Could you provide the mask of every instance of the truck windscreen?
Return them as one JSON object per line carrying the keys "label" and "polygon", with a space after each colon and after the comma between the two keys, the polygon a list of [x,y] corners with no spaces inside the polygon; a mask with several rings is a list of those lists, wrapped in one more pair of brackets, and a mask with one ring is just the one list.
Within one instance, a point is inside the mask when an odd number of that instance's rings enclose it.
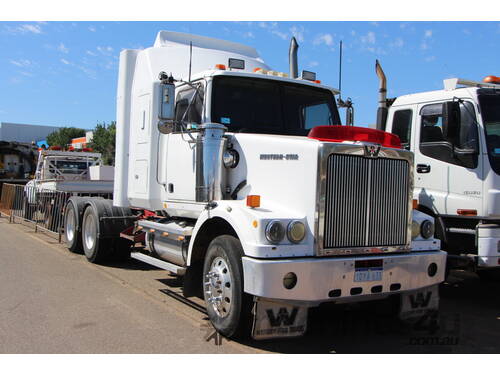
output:
{"label": "truck windscreen", "polygon": [[492,94],[478,95],[481,111],[485,133],[486,142],[487,146],[490,163],[494,171],[498,174],[500,174],[500,94],[496,93],[497,94]]}
{"label": "truck windscreen", "polygon": [[54,163],[59,171],[64,174],[80,174],[86,171],[91,163],[86,162],[88,161],[65,160],[59,160]]}
{"label": "truck windscreen", "polygon": [[327,90],[298,84],[255,78],[246,78],[230,76],[214,76],[212,103],[212,121],[220,123],[226,126],[230,132],[260,133],[269,134],[297,135],[306,136],[310,129],[319,125],[336,125],[341,123],[332,92]]}

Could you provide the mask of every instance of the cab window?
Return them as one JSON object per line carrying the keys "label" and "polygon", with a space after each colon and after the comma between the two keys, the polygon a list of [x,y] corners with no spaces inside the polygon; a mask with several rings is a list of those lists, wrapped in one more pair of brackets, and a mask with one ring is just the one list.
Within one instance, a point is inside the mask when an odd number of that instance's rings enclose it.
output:
{"label": "cab window", "polygon": [[392,128],[392,133],[398,135],[399,138],[403,147],[408,150],[410,149],[411,131],[412,114],[412,110],[408,109],[403,110],[399,110],[394,113]]}
{"label": "cab window", "polygon": [[179,92],[176,97],[175,120],[176,124],[175,127],[175,131],[180,131],[180,123],[195,123],[199,124],[202,122],[202,118],[204,94],[204,90],[201,84],[198,90],[190,87]]}
{"label": "cab window", "polygon": [[459,104],[461,117],[460,122],[460,130],[457,137],[453,139],[445,139],[443,132],[443,104],[440,103],[428,105],[423,107],[420,112],[421,123],[420,128],[420,151],[423,155],[452,164],[463,166],[469,168],[477,168],[477,158],[460,156],[460,151],[478,147],[478,134],[474,108],[470,102],[463,102]]}

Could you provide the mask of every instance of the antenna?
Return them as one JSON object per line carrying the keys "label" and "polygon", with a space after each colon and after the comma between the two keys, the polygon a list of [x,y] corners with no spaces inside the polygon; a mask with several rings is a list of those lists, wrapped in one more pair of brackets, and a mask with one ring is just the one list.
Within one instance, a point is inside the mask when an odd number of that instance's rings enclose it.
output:
{"label": "antenna", "polygon": [[190,52],[189,69],[189,77],[188,81],[191,82],[191,74],[192,58],[192,41],[190,41]]}
{"label": "antenna", "polygon": [[340,50],[339,59],[339,100],[341,99],[341,95],[342,73],[342,40],[340,41],[339,52]]}

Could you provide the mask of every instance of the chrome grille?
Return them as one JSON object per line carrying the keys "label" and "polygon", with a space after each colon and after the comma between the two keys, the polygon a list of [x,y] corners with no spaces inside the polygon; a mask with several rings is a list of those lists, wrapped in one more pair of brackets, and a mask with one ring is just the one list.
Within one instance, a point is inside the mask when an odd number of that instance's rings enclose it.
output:
{"label": "chrome grille", "polygon": [[368,158],[360,156],[337,154],[330,154],[327,163],[324,232],[324,249],[389,246],[404,246],[407,242],[408,228],[409,182],[410,166],[407,160],[383,158]]}

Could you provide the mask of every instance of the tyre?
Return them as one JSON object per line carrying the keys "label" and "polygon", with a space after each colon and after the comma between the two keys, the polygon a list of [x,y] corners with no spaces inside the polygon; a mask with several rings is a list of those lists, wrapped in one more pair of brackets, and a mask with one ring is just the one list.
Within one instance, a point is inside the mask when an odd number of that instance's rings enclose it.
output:
{"label": "tyre", "polygon": [[251,317],[252,297],[243,291],[243,269],[241,259],[243,251],[240,241],[232,235],[222,235],[217,237],[210,243],[205,257],[203,269],[203,291],[208,315],[214,327],[218,332],[227,337],[243,337],[249,334],[251,326]]}
{"label": "tyre", "polygon": [[79,224],[79,214],[72,201],[69,201],[66,206],[64,217],[64,234],[68,250],[74,253],[82,254],[82,241],[81,230]]}
{"label": "tyre", "polygon": [[99,237],[99,216],[95,209],[91,204],[85,210],[82,222],[82,240],[83,250],[87,260],[93,263],[101,263],[108,258],[110,247],[107,240],[101,239]]}
{"label": "tyre", "polygon": [[30,204],[27,195],[24,195],[23,206],[23,218],[29,221],[30,221],[33,219],[33,215],[36,206],[34,204]]}

